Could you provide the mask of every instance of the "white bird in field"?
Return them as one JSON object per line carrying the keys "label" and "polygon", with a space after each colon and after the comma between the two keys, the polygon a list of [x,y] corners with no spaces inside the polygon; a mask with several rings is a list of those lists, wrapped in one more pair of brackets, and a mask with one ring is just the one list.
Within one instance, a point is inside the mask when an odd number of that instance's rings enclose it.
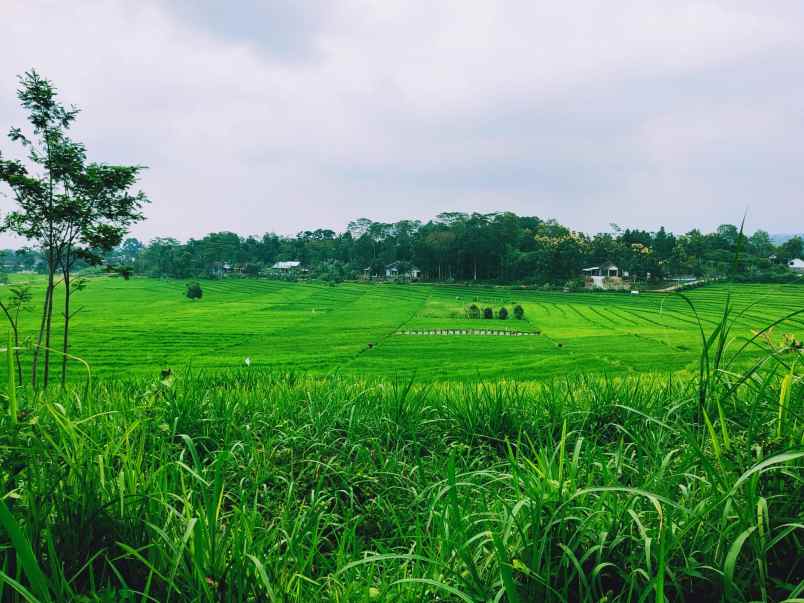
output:
{"label": "white bird in field", "polygon": [[246,366],[250,366],[251,364],[251,359],[248,355],[246,358],[245,356],[244,362]]}

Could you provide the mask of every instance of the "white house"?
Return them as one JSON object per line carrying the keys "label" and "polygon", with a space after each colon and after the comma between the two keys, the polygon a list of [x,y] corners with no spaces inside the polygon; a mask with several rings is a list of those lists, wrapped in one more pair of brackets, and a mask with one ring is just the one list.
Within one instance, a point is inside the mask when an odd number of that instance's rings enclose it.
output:
{"label": "white house", "polygon": [[788,264],[789,269],[795,272],[800,274],[804,274],[804,259],[796,258],[789,261]]}
{"label": "white house", "polygon": [[421,271],[416,267],[402,262],[396,261],[386,266],[385,275],[386,273],[386,278],[399,279],[419,279],[421,275]]}
{"label": "white house", "polygon": [[309,272],[306,268],[302,267],[302,263],[299,261],[293,260],[291,261],[279,261],[273,264],[266,272],[269,275],[284,277],[291,277],[302,276]]}
{"label": "white house", "polygon": [[590,267],[582,270],[585,280],[587,288],[612,289],[623,289],[625,285],[622,279],[623,275],[617,265],[608,262],[598,266]]}
{"label": "white house", "polygon": [[275,263],[272,267],[272,269],[284,272],[289,272],[298,269],[301,265],[301,261],[280,261]]}

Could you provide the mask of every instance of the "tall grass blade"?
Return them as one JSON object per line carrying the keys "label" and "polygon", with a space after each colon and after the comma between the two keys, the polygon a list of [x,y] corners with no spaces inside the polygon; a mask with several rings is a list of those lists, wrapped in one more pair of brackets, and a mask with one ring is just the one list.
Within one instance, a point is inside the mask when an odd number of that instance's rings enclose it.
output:
{"label": "tall grass blade", "polygon": [[725,586],[725,592],[727,596],[731,596],[731,592],[735,590],[734,577],[737,560],[740,553],[745,542],[748,538],[757,528],[757,526],[751,526],[740,534],[730,547],[724,562],[723,571]]}
{"label": "tall grass blade", "polygon": [[793,380],[793,368],[791,367],[790,372],[783,378],[779,398],[779,406],[776,437],[781,437],[783,427],[785,412],[788,402]]}
{"label": "tall grass blade", "polygon": [[3,500],[0,500],[0,522],[9,538],[32,589],[38,598],[43,602],[50,601],[50,592],[48,582],[37,561],[28,539],[20,528]]}
{"label": "tall grass blade", "polygon": [[9,404],[9,416],[12,425],[16,425],[18,420],[18,404],[17,399],[16,376],[15,363],[13,350],[14,346],[11,332],[9,330],[8,335],[8,342],[6,350],[7,368],[7,393]]}

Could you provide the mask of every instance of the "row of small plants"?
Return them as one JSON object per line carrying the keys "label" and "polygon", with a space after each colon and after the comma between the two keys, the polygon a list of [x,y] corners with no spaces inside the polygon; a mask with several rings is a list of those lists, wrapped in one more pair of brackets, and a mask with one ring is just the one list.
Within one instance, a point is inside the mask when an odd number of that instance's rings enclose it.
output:
{"label": "row of small plants", "polygon": [[[509,317],[509,310],[504,306],[499,308],[496,313],[492,307],[486,307],[481,310],[476,304],[472,304],[466,308],[465,313],[466,317],[470,319],[490,319],[497,318],[506,321]],[[518,320],[523,320],[525,315],[524,308],[518,304],[513,307],[513,317]]]}

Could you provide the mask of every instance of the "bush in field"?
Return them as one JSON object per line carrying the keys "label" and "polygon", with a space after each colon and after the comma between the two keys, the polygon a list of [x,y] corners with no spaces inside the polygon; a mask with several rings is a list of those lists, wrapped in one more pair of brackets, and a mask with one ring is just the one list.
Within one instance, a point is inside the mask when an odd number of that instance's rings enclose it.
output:
{"label": "bush in field", "polygon": [[494,315],[492,308],[488,307],[486,307],[483,311],[483,318],[486,319],[492,319]]}
{"label": "bush in field", "polygon": [[522,306],[518,304],[514,306],[513,311],[514,315],[516,319],[521,320],[524,318],[524,310]]}
{"label": "bush in field", "polygon": [[189,299],[194,300],[202,298],[203,294],[202,288],[198,282],[194,282],[187,285],[186,295]]}
{"label": "bush in field", "polygon": [[471,319],[478,319],[481,317],[481,313],[480,308],[475,304],[471,304],[467,310],[467,317]]}
{"label": "bush in field", "polygon": [[501,307],[498,313],[498,318],[502,320],[506,320],[508,317],[508,311],[506,307]]}

